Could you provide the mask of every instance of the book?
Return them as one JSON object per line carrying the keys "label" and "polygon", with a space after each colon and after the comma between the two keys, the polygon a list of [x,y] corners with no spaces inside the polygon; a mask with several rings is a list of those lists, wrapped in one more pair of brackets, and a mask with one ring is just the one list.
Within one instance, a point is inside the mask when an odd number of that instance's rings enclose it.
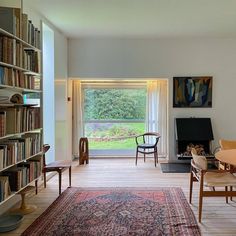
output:
{"label": "book", "polygon": [[0,84],[4,84],[4,67],[0,66]]}
{"label": "book", "polygon": [[22,39],[26,42],[28,42],[28,15],[23,13],[22,16]]}
{"label": "book", "polygon": [[0,176],[0,201],[2,201],[6,199],[7,197],[11,195],[11,190],[10,188],[8,176]]}
{"label": "book", "polygon": [[0,111],[0,137],[2,137],[6,135],[6,111]]}
{"label": "book", "polygon": [[6,132],[7,136],[9,134],[13,134],[17,132],[17,109],[15,108],[7,108],[6,111]]}

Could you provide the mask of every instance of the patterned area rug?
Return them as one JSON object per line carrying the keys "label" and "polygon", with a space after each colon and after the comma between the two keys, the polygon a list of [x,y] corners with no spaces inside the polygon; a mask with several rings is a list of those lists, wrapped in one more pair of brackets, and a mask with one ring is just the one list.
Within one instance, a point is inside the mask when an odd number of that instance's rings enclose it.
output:
{"label": "patterned area rug", "polygon": [[105,236],[128,235],[174,236],[201,235],[200,230],[193,213],[181,189],[182,188],[163,188],[151,189],[121,188],[113,188],[85,189],[72,187],[62,193],[36,221],[26,229],[22,236],[45,235],[49,236],[54,235],[72,236],[77,235],[90,236],[94,235],[98,236],[107,235]]}

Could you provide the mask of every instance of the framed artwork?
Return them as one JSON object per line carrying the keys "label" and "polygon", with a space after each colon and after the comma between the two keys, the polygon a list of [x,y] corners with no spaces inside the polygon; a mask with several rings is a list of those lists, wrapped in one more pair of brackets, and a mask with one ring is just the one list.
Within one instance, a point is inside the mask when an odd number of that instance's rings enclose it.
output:
{"label": "framed artwork", "polygon": [[173,77],[173,107],[188,107],[192,108],[197,107],[212,107],[212,77],[210,76],[196,76],[194,77]]}

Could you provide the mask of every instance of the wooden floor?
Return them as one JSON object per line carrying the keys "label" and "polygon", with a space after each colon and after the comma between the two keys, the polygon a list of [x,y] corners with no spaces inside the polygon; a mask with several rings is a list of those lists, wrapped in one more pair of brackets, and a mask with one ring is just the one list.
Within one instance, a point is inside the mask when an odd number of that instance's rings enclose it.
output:
{"label": "wooden floor", "polygon": [[[72,186],[85,187],[181,187],[188,198],[189,174],[184,173],[178,174],[167,174],[161,173],[160,166],[155,169],[153,160],[147,160],[145,164],[141,159],[138,163],[138,167],[134,165],[134,159],[91,159],[88,166],[74,166],[72,170]],[[203,218],[200,227],[203,235],[221,236],[226,235],[236,235],[236,200],[226,205],[224,198],[205,198],[203,205]],[[26,215],[24,220],[19,228],[3,235],[20,235],[45,209],[58,197],[58,182],[57,175],[48,181],[47,187],[45,190],[41,185],[39,194],[31,197],[28,201],[37,205],[38,209],[33,213]],[[194,188],[192,209],[197,217],[198,191],[198,185],[196,182]],[[63,191],[68,185],[68,172],[63,172]]]}

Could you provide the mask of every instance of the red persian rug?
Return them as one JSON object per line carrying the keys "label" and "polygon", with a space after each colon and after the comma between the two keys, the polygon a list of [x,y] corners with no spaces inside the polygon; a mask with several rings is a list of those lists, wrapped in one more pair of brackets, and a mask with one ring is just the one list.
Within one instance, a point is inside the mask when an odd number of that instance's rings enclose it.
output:
{"label": "red persian rug", "polygon": [[117,188],[88,189],[76,188],[69,188],[61,194],[38,219],[23,232],[22,236],[45,235],[43,236],[60,235],[67,236],[79,235],[86,236],[95,235],[100,236],[105,235],[109,236],[126,235],[140,235],[144,236],[148,235],[157,236],[188,236],[186,235],[196,236],[201,235],[199,228],[193,213],[181,189],[182,188],[159,188],[155,189]]}

